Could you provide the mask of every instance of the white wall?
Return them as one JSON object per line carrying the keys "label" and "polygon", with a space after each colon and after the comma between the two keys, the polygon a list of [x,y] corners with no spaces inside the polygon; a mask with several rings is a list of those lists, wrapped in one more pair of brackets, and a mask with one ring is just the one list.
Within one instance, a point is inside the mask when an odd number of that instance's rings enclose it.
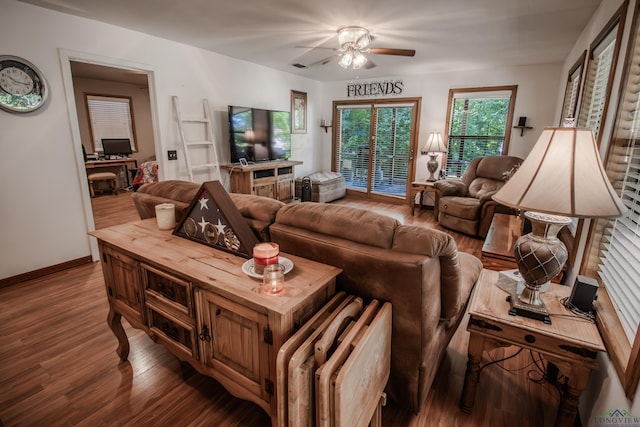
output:
{"label": "white wall", "polygon": [[[527,116],[527,125],[534,127],[520,136],[520,130],[512,129],[508,154],[524,158],[532,148],[544,127],[556,125],[558,120],[554,114],[556,98],[561,82],[561,63],[527,66],[498,68],[431,74],[416,76],[399,76],[375,79],[375,81],[400,79],[404,81],[404,90],[400,97],[422,97],[419,138],[419,144],[423,143],[430,132],[436,130],[444,133],[446,120],[449,90],[455,88],[463,88],[514,85],[518,86],[517,91],[513,125],[517,125],[518,116]],[[319,124],[321,116],[331,117],[332,100],[348,100],[346,87],[350,81],[326,84],[321,111],[315,120]],[[325,169],[329,170],[331,163],[331,134],[322,133],[323,144],[322,161]],[[425,179],[430,175],[426,169],[427,155],[416,155],[416,179]]]}
{"label": "white wall", "polygon": [[[79,131],[69,113],[69,106],[75,115],[75,103],[64,85],[69,66],[60,56],[84,57],[100,63],[116,63],[139,64],[141,69],[152,70],[152,108],[158,119],[156,133],[157,151],[163,179],[187,178],[181,151],[177,162],[165,161],[167,149],[180,149],[171,102],[171,95],[179,96],[184,111],[193,115],[202,114],[201,98],[208,98],[213,113],[217,120],[215,124],[221,160],[228,161],[227,141],[223,139],[227,104],[290,110],[290,89],[307,92],[310,104],[309,115],[314,115],[313,103],[320,98],[321,85],[317,82],[140,33],[10,0],[0,0],[3,22],[0,28],[0,52],[23,57],[33,63],[44,73],[51,93],[46,105],[31,114],[14,114],[0,111],[0,180],[2,184],[2,204],[0,208],[0,278],[6,278],[87,256],[91,253],[91,245],[86,231],[93,228],[84,171],[82,165]],[[301,175],[322,168],[311,147],[317,146],[321,129],[317,126],[309,126],[309,133],[292,136],[292,158],[303,161],[304,165],[297,170]]]}
{"label": "white wall", "polygon": [[[589,386],[581,396],[579,409],[583,425],[595,426],[595,417],[601,416],[611,409],[625,409],[635,416],[640,416],[640,386],[636,392],[636,397],[634,401],[627,400],[620,381],[607,353],[598,356],[599,370],[592,372]],[[623,0],[608,0],[602,2],[600,6],[579,38],[564,63],[562,69],[563,83],[567,77],[569,71],[584,51],[588,50],[591,43],[609,21],[622,4]],[[606,153],[615,120],[619,93],[626,56],[627,47],[632,19],[636,1],[631,0],[628,6],[624,32],[618,60],[614,76],[614,80],[607,115],[602,129],[601,156]],[[583,233],[576,259],[578,263],[576,270],[580,268],[579,263],[582,257],[587,233]],[[556,112],[557,117],[561,112],[564,93],[559,92],[557,95]],[[588,229],[588,223],[583,229]]]}

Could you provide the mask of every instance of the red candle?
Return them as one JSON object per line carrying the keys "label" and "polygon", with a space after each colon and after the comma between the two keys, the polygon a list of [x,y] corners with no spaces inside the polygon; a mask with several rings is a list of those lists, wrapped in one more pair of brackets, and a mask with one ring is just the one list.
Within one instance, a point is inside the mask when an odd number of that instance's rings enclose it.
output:
{"label": "red candle", "polygon": [[275,264],[279,263],[279,245],[275,243],[271,242],[266,242],[264,243],[260,243],[254,246],[253,251],[254,267],[254,271],[258,274],[263,274],[264,268],[266,265]]}

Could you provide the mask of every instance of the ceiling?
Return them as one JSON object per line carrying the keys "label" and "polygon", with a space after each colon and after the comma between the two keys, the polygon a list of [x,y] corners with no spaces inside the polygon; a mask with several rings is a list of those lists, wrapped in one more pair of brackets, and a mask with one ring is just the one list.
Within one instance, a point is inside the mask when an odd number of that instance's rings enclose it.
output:
{"label": "ceiling", "polygon": [[[556,62],[562,62],[602,0],[326,0],[320,1],[298,0],[108,0],[20,0],[27,3],[124,27],[320,81],[333,81],[427,74],[437,72]],[[373,38],[370,47],[416,49],[415,57],[367,55],[377,66],[371,69],[343,70],[335,59],[324,65],[316,65],[309,68],[296,68],[292,64],[309,65],[331,55],[331,50],[298,47],[338,47],[336,29],[349,25],[360,25],[369,29]]]}

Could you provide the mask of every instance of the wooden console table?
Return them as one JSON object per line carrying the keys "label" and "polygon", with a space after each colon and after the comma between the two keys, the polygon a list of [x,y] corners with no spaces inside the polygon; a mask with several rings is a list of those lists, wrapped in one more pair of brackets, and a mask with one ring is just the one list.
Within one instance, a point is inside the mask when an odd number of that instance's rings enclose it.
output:
{"label": "wooden console table", "polygon": [[510,306],[505,298],[507,294],[496,286],[498,272],[484,269],[481,274],[473,294],[469,308],[469,321],[467,329],[470,333],[468,352],[468,361],[461,401],[461,409],[468,414],[472,411],[481,370],[482,354],[495,348],[513,345],[538,352],[547,360],[555,364],[568,379],[565,392],[561,400],[555,424],[558,427],[572,427],[576,415],[579,396],[587,386],[591,369],[597,369],[596,357],[598,352],[606,351],[595,324],[582,319],[569,317],[573,314],[561,304],[560,300],[570,294],[571,287],[552,285],[551,290],[541,296],[551,315],[552,325],[520,316],[512,316],[508,314]]}
{"label": "wooden console table", "polygon": [[268,197],[287,202],[293,200],[295,188],[294,185],[295,180],[294,167],[303,163],[300,161],[274,161],[272,162],[260,162],[243,167],[238,164],[232,164],[222,165],[221,168],[229,171],[231,176],[231,191],[237,193],[250,194]]}
{"label": "wooden console table", "polygon": [[201,373],[216,378],[233,396],[254,402],[269,414],[273,425],[278,425],[276,367],[276,356],[281,346],[301,326],[335,293],[335,279],[341,269],[282,253],[294,263],[294,269],[286,275],[285,290],[276,296],[264,294],[261,289],[261,282],[244,274],[241,268],[246,259],[174,235],[169,231],[158,230],[155,218],[94,231],[89,234],[97,237],[109,305],[108,323],[118,340],[117,353],[122,361],[128,360],[129,342],[121,323],[122,315],[134,327],[142,330],[180,359],[190,364]]}

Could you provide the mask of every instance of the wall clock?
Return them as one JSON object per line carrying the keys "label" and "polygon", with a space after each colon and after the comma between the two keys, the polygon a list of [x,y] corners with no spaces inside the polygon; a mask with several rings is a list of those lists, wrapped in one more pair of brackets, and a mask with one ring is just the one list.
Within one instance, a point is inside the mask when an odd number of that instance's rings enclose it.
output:
{"label": "wall clock", "polygon": [[0,55],[0,108],[10,112],[29,112],[35,110],[43,105],[46,100],[48,91],[45,80],[41,72],[32,64],[28,61],[18,57],[7,55]]}

